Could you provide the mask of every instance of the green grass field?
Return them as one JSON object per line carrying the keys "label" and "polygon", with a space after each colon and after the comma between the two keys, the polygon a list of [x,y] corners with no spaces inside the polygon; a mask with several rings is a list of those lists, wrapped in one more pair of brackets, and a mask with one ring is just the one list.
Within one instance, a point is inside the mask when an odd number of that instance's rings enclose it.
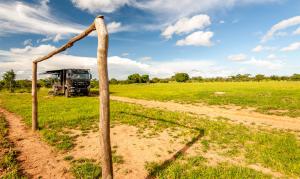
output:
{"label": "green grass field", "polygon": [[[294,117],[300,117],[300,82],[280,81],[270,81],[268,82],[216,82],[194,83],[167,83],[145,84],[114,85],[111,85],[110,88],[112,95],[128,97],[134,98],[167,101],[173,101],[187,103],[205,103],[211,105],[223,105],[232,104],[245,107],[255,107],[260,112],[269,114],[286,115]],[[214,92],[225,92],[225,95],[215,95]]]}
{"label": "green grass field", "polygon": [[[300,177],[300,145],[299,141],[294,134],[287,132],[275,130],[267,130],[247,127],[241,124],[229,124],[226,119],[220,118],[216,121],[201,117],[193,116],[187,114],[147,108],[137,105],[111,101],[111,120],[113,126],[123,124],[138,127],[140,135],[144,137],[154,137],[161,132],[167,129],[174,132],[174,139],[182,138],[182,144],[191,145],[191,141],[202,146],[201,150],[205,153],[213,149],[219,151],[219,155],[226,157],[241,157],[246,164],[259,164],[263,166],[282,173],[287,176],[294,177]],[[73,97],[71,98],[47,96],[47,90],[43,89],[39,91],[39,115],[40,131],[45,141],[59,150],[65,151],[74,149],[76,137],[64,131],[67,129],[78,129],[86,132],[91,131],[97,131],[98,117],[98,97]],[[155,163],[144,165],[150,174],[162,178],[195,178],[199,177],[210,178],[269,178],[269,176],[244,166],[222,163],[215,166],[210,166],[208,162],[202,155],[198,155],[192,158],[184,156],[180,156],[174,161],[165,166],[160,163]],[[23,117],[25,123],[29,126],[31,125],[31,94],[27,93],[14,93],[0,92],[0,105],[5,108]],[[81,174],[80,177],[99,175],[99,169],[95,168],[95,164],[89,161],[82,162],[84,163],[73,161],[74,165],[72,170],[75,176]],[[145,94],[144,98],[151,98],[155,93],[154,89],[162,88],[165,84],[159,84],[155,85],[139,85],[113,86],[111,91],[116,91],[117,86],[119,91],[123,88],[137,88],[136,91],[141,91],[149,88],[150,93],[139,93],[139,95]],[[189,90],[189,86],[200,85],[217,85],[215,84],[203,84],[168,84],[168,89],[162,93],[169,93],[174,86],[182,85]],[[284,92],[285,96],[290,96],[290,99],[295,100],[290,93],[297,93],[297,83],[290,83],[291,87]],[[185,99],[193,99],[199,101],[192,95],[187,95],[181,98],[178,91],[176,100]],[[130,96],[131,92],[115,92],[115,94]],[[206,93],[211,93],[216,90],[221,91],[211,87],[211,91]],[[196,139],[199,133],[203,133],[200,139]],[[156,97],[155,99],[161,99],[166,100],[171,97],[165,98]],[[175,131],[181,131],[180,133],[175,135]],[[143,133],[143,131],[152,131],[149,133]],[[279,88],[273,92],[278,93]],[[240,84],[245,88],[245,83]],[[227,85],[228,93],[230,88]],[[255,92],[248,92],[253,95]],[[238,87],[235,88],[237,94]],[[92,174],[88,172],[97,172]]]}

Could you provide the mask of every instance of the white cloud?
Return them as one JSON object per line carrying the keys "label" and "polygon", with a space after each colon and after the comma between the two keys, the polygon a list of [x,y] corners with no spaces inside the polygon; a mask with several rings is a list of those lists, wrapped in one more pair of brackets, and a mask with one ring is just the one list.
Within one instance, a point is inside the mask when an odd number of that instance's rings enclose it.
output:
{"label": "white cloud", "polygon": [[277,57],[275,54],[271,54],[267,56],[267,59],[273,60],[278,58]]}
{"label": "white cloud", "polygon": [[300,35],[300,27],[294,31],[293,34],[296,35]]}
{"label": "white cloud", "polygon": [[258,4],[279,2],[283,0],[200,0],[202,1],[196,0],[69,0],[73,2],[74,6],[82,10],[85,10],[93,14],[101,12],[107,13],[111,13],[117,10],[126,5],[132,7],[146,11],[155,14],[159,20],[163,20],[164,22],[175,21],[183,17],[187,17],[199,13],[206,13],[214,11],[223,11],[232,8],[236,6],[242,6],[252,4]]}
{"label": "white cloud", "polygon": [[170,25],[163,30],[162,35],[163,36],[168,39],[172,38],[173,34],[183,34],[191,32],[195,30],[201,30],[207,27],[211,24],[210,18],[208,15],[200,14],[201,15],[197,15],[190,18],[182,18],[177,21],[174,25]]}
{"label": "white cloud", "polygon": [[288,46],[281,49],[280,51],[286,52],[289,51],[295,51],[300,49],[300,42],[297,42],[293,43]]}
{"label": "white cloud", "polygon": [[126,52],[125,52],[121,54],[121,56],[126,57],[130,55],[130,53]]}
{"label": "white cloud", "polygon": [[260,60],[253,57],[252,59],[241,63],[249,65],[251,65],[262,68],[272,70],[278,70],[282,68],[283,66],[283,64],[281,60],[271,60],[273,61],[267,60]]}
{"label": "white cloud", "polygon": [[109,13],[113,12],[124,5],[129,3],[129,0],[72,0],[72,2],[76,7],[80,9],[90,11],[88,12],[93,13],[102,12]]}
{"label": "white cloud", "polygon": [[23,44],[25,46],[31,45],[32,47],[32,39],[28,39],[24,41]]}
{"label": "white cloud", "polygon": [[244,54],[235,54],[234,55],[230,55],[226,58],[229,60],[234,61],[243,61],[247,60],[247,56]]}
{"label": "white cloud", "polygon": [[126,28],[122,27],[122,23],[121,22],[117,22],[113,21],[113,22],[107,24],[107,29],[109,33],[113,33],[122,31]]}
{"label": "white cloud", "polygon": [[[177,72],[186,72],[193,76],[201,75],[202,76],[223,76],[230,75],[233,71],[224,67],[220,67],[210,60],[196,60],[180,59],[168,61],[148,61],[147,63],[127,58],[116,56],[112,56],[108,58],[109,76],[111,78],[126,79],[128,75],[135,73],[148,74],[152,77],[169,77]],[[31,78],[31,74],[32,60],[48,53],[57,48],[51,45],[41,45],[36,47],[28,46],[21,48],[13,48],[7,51],[3,50],[0,50],[0,74],[9,69],[14,69],[17,74],[18,74],[17,79]],[[59,54],[46,61],[39,63],[38,66],[39,73],[50,70],[65,68],[89,68],[95,78],[97,75],[97,62],[96,57],[87,57],[70,55],[66,53],[64,54]]]}
{"label": "white cloud", "polygon": [[228,9],[237,6],[241,6],[251,4],[256,4],[269,3],[278,2],[282,0],[200,0],[202,1],[196,0],[150,0],[152,1],[146,0],[132,0],[130,3],[132,6],[152,12],[160,16],[160,17],[164,17],[170,20],[175,18],[176,19],[183,17],[189,16],[196,13],[206,13],[214,11],[220,11]]}
{"label": "white cloud", "polygon": [[295,26],[300,24],[300,16],[294,16],[296,17],[292,17],[288,19],[283,20],[273,26],[272,27],[267,33],[263,36],[261,41],[264,42],[265,42],[271,39],[278,31],[283,30],[290,27]]}
{"label": "white cloud", "polygon": [[257,52],[268,51],[272,51],[276,49],[276,47],[272,47],[268,46],[259,45],[252,49],[252,52]]}
{"label": "white cloud", "polygon": [[140,61],[145,62],[153,60],[152,57],[148,56],[146,56],[141,58],[140,57]]}
{"label": "white cloud", "polygon": [[[58,41],[64,38],[66,38],[73,34],[78,34],[88,27],[79,24],[70,22],[71,21],[64,20],[60,17],[54,16],[47,5],[47,1],[40,1],[40,4],[29,4],[15,1],[9,2],[0,1],[0,17],[1,29],[0,36],[19,33],[30,33],[34,34],[45,35],[47,38],[44,39],[44,41],[51,40]],[[116,22],[112,22],[107,25],[110,33],[118,32],[123,29],[121,23]]]}
{"label": "white cloud", "polygon": [[177,41],[176,44],[178,46],[212,46],[213,44],[211,40],[212,36],[213,38],[214,33],[210,31],[205,32],[201,31],[197,31],[189,35],[184,39]]}

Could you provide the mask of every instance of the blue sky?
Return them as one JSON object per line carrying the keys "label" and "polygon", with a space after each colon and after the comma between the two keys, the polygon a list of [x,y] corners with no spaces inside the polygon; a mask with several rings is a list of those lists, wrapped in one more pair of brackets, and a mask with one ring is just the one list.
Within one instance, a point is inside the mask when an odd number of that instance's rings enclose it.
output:
{"label": "blue sky", "polygon": [[[177,72],[186,72],[193,76],[227,76],[241,73],[274,75],[290,75],[294,73],[300,73],[300,1],[294,0],[187,0],[52,0],[41,0],[11,1],[0,0],[0,73],[13,68],[17,73],[19,78],[31,78],[31,61],[36,58],[47,53],[63,44],[70,38],[79,33],[92,23],[94,17],[100,14],[104,15],[110,33],[109,62],[109,78],[125,79],[129,74],[136,72],[144,74],[148,74],[152,77],[168,77]],[[76,44],[74,47],[46,62],[39,64],[39,71],[62,68],[90,68],[96,75],[96,59],[97,37],[94,34]]]}

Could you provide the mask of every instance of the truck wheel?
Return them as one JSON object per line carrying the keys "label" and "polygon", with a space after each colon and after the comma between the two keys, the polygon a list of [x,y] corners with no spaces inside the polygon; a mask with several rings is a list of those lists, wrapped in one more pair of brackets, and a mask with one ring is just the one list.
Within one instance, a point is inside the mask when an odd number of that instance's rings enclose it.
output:
{"label": "truck wheel", "polygon": [[68,97],[66,98],[70,97],[69,90],[67,89],[65,89],[65,97]]}

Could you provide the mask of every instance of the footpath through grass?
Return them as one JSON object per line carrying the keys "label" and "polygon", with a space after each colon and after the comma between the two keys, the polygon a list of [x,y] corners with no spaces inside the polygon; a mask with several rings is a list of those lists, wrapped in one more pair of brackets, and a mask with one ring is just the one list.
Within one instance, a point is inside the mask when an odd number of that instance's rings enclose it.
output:
{"label": "footpath through grass", "polygon": [[[164,178],[172,178],[175,176],[186,178],[204,177],[205,178],[268,178],[269,176],[241,165],[220,163],[216,165],[212,166],[205,159],[205,154],[212,151],[223,157],[234,158],[236,157],[241,159],[247,164],[258,164],[291,177],[300,177],[300,145],[295,135],[284,131],[270,130],[266,130],[255,128],[249,128],[243,125],[230,124],[224,118],[220,118],[217,121],[177,112],[170,112],[162,110],[145,108],[137,105],[111,101],[111,115],[112,125],[124,124],[138,127],[139,133],[146,137],[153,137],[167,129],[174,139],[182,139],[182,145],[192,145],[190,141],[194,141],[196,145],[200,146],[200,152],[191,158],[183,156],[165,166],[160,163],[150,166],[146,166],[150,174]],[[60,150],[72,150],[76,136],[69,134],[66,129],[79,129],[85,131],[96,131],[98,122],[98,97],[77,97],[71,98],[46,96],[47,90],[41,90],[39,93],[39,119],[41,132],[45,141],[54,146]],[[22,116],[26,125],[31,125],[31,94],[20,94],[0,93],[0,105],[13,112]],[[87,176],[99,175],[99,171],[88,162],[84,162],[84,166],[78,168],[85,171],[80,173],[84,173],[91,170],[94,174],[87,174]],[[192,160],[198,158],[204,158],[202,162]],[[199,165],[194,165],[193,162],[199,162]],[[198,139],[199,133],[204,135]]]}
{"label": "footpath through grass", "polygon": [[[165,101],[172,101],[188,103],[196,103],[201,102],[212,105],[223,105],[232,104],[245,107],[254,107],[258,109],[258,111],[269,114],[286,115],[293,117],[300,117],[300,82],[280,81],[271,81],[267,82],[215,82],[193,83],[167,83],[145,84],[114,85],[112,84],[110,88],[112,95],[135,98]],[[225,95],[216,95],[215,92],[225,92]]]}
{"label": "footpath through grass", "polygon": [[0,113],[0,178],[7,179],[5,178],[10,179],[25,178],[27,177],[22,176],[17,159],[17,155],[18,151],[14,150],[13,143],[10,142],[8,138],[8,125],[6,120],[3,114]]}

